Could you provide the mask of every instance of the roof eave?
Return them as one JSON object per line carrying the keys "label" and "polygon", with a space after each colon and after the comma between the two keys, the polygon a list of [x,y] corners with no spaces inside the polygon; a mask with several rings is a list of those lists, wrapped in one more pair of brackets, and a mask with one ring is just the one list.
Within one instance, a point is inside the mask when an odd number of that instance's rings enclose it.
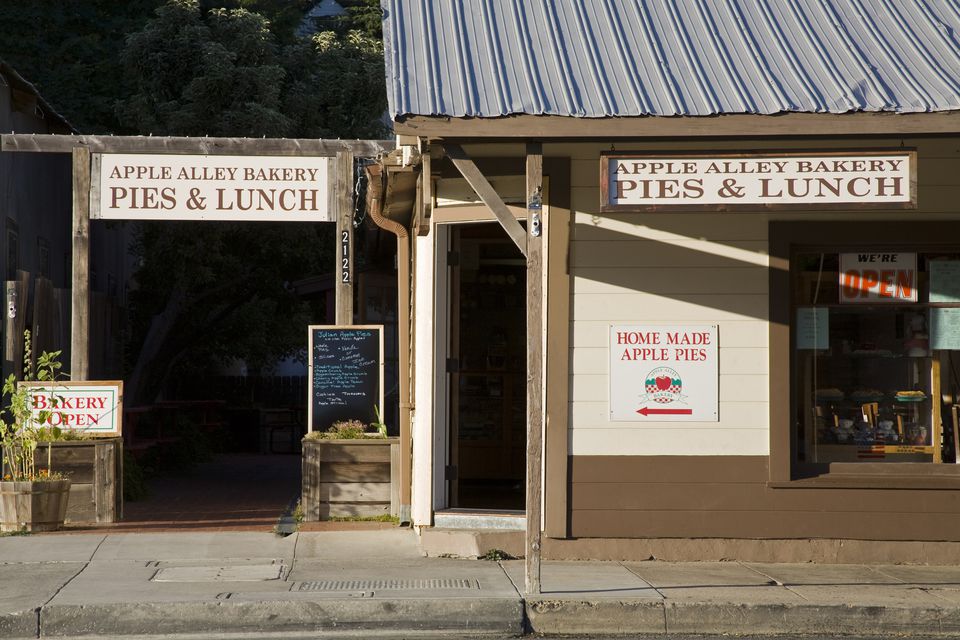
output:
{"label": "roof eave", "polygon": [[731,114],[708,116],[648,116],[593,118],[520,114],[493,118],[456,118],[445,116],[408,115],[395,118],[394,127],[396,135],[410,135],[428,139],[518,138],[543,140],[576,138],[583,139],[750,136],[755,137],[790,136],[960,134],[960,111],[922,112],[921,113],[855,112],[841,114],[787,113],[773,115]]}

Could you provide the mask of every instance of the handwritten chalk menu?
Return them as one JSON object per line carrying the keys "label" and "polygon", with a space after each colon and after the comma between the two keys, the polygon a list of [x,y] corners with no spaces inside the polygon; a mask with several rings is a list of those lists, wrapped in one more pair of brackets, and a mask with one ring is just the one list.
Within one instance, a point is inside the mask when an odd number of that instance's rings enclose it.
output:
{"label": "handwritten chalk menu", "polygon": [[325,431],[337,420],[358,419],[368,424],[375,421],[375,407],[383,409],[383,325],[345,326],[315,326],[308,327],[310,356],[308,418],[309,430]]}

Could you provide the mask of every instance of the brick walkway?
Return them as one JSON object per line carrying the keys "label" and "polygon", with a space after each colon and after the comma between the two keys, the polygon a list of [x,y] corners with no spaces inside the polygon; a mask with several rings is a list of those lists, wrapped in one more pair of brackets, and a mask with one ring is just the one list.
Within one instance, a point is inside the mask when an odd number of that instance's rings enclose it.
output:
{"label": "brick walkway", "polygon": [[[289,505],[300,496],[300,455],[220,454],[211,462],[201,464],[189,475],[153,479],[148,483],[149,495],[146,499],[125,503],[123,521],[96,530],[151,532],[158,531],[271,531]],[[69,527],[78,532],[80,527]]]}
{"label": "brick walkway", "polygon": [[[277,454],[219,454],[212,462],[200,464],[191,474],[152,479],[148,482],[149,496],[142,500],[124,503],[124,520],[117,523],[102,525],[69,525],[63,530],[46,535],[98,532],[108,533],[229,531],[234,532],[271,532],[290,505],[300,497],[301,455]],[[396,524],[377,522],[304,522],[298,529],[304,531],[374,530],[395,528]]]}

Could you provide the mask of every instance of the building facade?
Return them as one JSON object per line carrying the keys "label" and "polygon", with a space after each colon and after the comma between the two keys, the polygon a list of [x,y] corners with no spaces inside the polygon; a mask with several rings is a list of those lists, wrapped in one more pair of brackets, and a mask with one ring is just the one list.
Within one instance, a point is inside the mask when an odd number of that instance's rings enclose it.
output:
{"label": "building facade", "polygon": [[[912,543],[960,543],[960,470],[957,448],[960,414],[960,245],[952,236],[960,221],[960,51],[941,29],[960,27],[956,15],[940,9],[842,6],[807,1],[776,9],[759,2],[737,8],[674,0],[641,7],[627,2],[526,7],[452,0],[441,4],[384,2],[388,92],[398,141],[421,172],[418,205],[405,222],[413,232],[413,356],[411,518],[418,527],[443,526],[445,515],[524,513],[527,407],[543,405],[543,530],[547,557],[729,557],[777,547],[780,557],[825,559],[844,541],[863,541],[866,557],[909,557]],[[543,228],[542,299],[530,300],[523,245],[512,242],[501,213]],[[527,389],[528,309],[543,305],[543,384],[537,399]],[[543,191],[534,190],[524,172],[531,142],[542,155]],[[496,195],[476,187],[478,172]]]}

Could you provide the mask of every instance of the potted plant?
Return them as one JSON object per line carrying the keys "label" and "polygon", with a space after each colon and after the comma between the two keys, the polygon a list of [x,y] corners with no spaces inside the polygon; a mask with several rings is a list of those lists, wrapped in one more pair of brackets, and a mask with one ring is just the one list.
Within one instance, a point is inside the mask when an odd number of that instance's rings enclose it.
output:
{"label": "potted plant", "polygon": [[[45,466],[37,463],[36,452],[40,439],[46,435],[42,426],[53,413],[52,409],[35,413],[29,401],[29,392],[12,374],[4,381],[2,393],[7,399],[7,407],[0,411],[0,449],[2,453],[2,478],[0,482],[0,532],[25,531],[31,532],[56,530],[62,527],[65,519],[71,481],[52,470],[50,447]],[[61,365],[58,360],[60,352],[44,353],[38,358],[35,371],[30,351],[29,332],[26,332],[26,351],[24,359],[24,379],[45,382],[54,382]]]}
{"label": "potted plant", "polygon": [[377,421],[367,424],[360,420],[344,420],[335,422],[325,431],[312,431],[303,438],[303,479],[301,503],[305,519],[309,521],[325,520],[335,517],[360,517],[397,515],[399,486],[394,476],[398,470],[398,463],[393,463],[399,452],[398,439],[387,437],[386,426],[376,410]]}

